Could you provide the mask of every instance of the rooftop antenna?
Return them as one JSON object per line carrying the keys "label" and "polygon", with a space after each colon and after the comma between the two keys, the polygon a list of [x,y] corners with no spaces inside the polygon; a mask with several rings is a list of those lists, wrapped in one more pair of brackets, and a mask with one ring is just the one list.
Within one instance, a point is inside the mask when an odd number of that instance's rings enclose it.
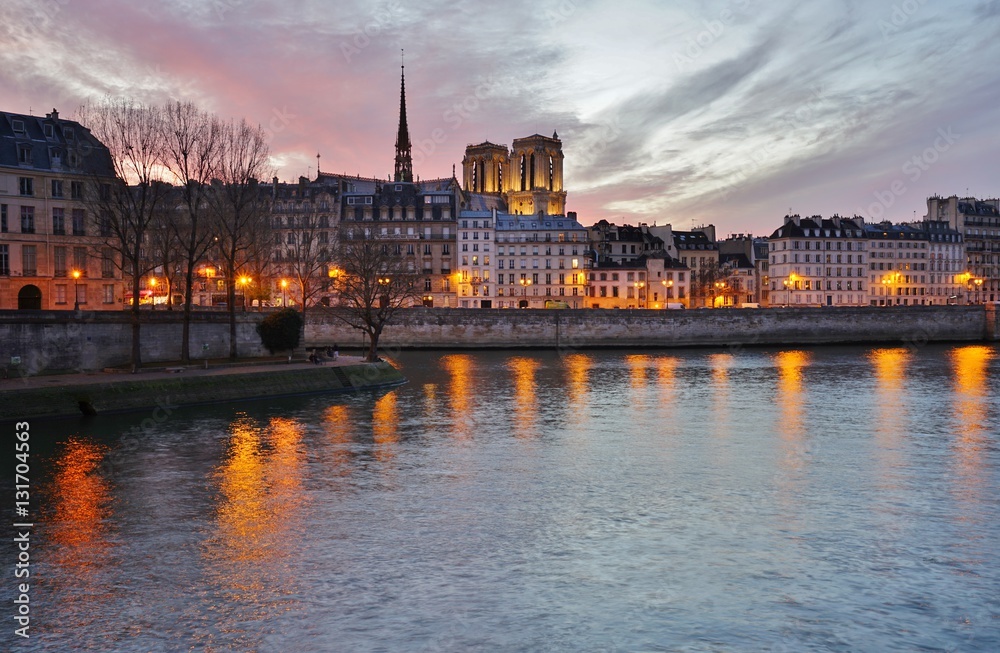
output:
{"label": "rooftop antenna", "polygon": [[317,153],[316,157],[317,159],[317,176],[321,175],[320,174],[320,153]]}

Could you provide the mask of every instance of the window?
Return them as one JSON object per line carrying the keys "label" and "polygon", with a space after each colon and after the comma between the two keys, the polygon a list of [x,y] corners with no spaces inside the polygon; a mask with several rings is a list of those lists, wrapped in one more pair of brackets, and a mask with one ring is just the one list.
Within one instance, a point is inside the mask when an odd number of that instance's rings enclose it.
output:
{"label": "window", "polygon": [[0,207],[0,233],[8,233],[8,205],[2,204]]}
{"label": "window", "polygon": [[36,246],[32,245],[22,245],[22,276],[29,277],[33,277],[37,275],[37,253]]}
{"label": "window", "polygon": [[5,244],[0,244],[0,276],[10,276],[9,259],[9,245]]}
{"label": "window", "polygon": [[33,178],[29,177],[19,177],[19,191],[21,196],[34,196],[33,187]]}
{"label": "window", "polygon": [[432,280],[429,278],[425,278],[424,283],[424,291],[429,293],[432,289]]}
{"label": "window", "polygon": [[21,233],[35,233],[34,216],[34,206],[21,206]]}
{"label": "window", "polygon": [[85,304],[87,301],[87,284],[74,284],[76,297],[76,302],[80,304]]}
{"label": "window", "polygon": [[25,130],[24,121],[19,119],[12,119],[12,128],[15,134],[24,134]]}
{"label": "window", "polygon": [[84,209],[72,209],[72,227],[74,236],[86,236],[85,221],[85,213]]}
{"label": "window", "polygon": [[74,269],[79,270],[82,276],[87,277],[87,247],[74,247],[73,254],[74,252]]}
{"label": "window", "polygon": [[64,189],[62,180],[51,180],[51,196],[54,198],[64,198]]}
{"label": "window", "polygon": [[55,298],[54,300],[56,305],[63,305],[67,303],[67,286],[64,284],[57,284],[54,286],[55,290]]}
{"label": "window", "polygon": [[71,181],[71,198],[74,199],[79,200],[83,199],[83,182],[79,181]]}
{"label": "window", "polygon": [[113,284],[103,284],[102,289],[102,299],[103,303],[107,304],[111,304],[115,303],[114,286]]}
{"label": "window", "polygon": [[114,278],[115,268],[114,251],[110,248],[102,248],[102,278]]}
{"label": "window", "polygon": [[54,207],[52,210],[52,233],[55,235],[65,235],[65,220],[64,209],[60,207]]}
{"label": "window", "polygon": [[53,248],[53,261],[54,277],[67,277],[67,255],[66,248],[61,246],[57,246]]}
{"label": "window", "polygon": [[18,145],[18,160],[20,164],[31,164],[31,150],[30,146],[24,145]]}

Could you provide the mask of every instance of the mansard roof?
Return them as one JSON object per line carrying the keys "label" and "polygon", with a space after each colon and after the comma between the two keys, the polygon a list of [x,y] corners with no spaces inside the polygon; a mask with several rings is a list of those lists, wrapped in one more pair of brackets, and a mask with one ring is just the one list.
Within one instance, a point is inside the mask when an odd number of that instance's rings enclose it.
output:
{"label": "mansard roof", "polygon": [[[0,112],[0,166],[48,171],[115,177],[115,173],[108,150],[89,130],[78,122],[59,118],[57,110],[43,117],[5,112]],[[28,162],[21,163],[21,150],[27,150]]]}
{"label": "mansard roof", "polygon": [[852,218],[843,218],[836,216],[829,218],[823,218],[817,215],[806,219],[796,215],[794,216],[785,216],[785,223],[771,234],[770,239],[797,238],[864,238],[864,223],[862,218],[856,216]]}

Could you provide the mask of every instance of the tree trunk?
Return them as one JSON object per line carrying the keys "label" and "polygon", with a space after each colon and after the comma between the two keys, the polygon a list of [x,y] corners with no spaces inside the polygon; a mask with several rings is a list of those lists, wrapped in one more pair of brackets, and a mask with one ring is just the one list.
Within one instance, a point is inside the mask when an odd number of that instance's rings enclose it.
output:
{"label": "tree trunk", "polygon": [[237,337],[236,318],[235,295],[235,283],[229,283],[227,292],[229,316],[230,346],[230,360],[236,360],[238,356],[237,351]]}
{"label": "tree trunk", "polygon": [[193,287],[193,272],[192,267],[189,263],[185,281],[185,299],[183,309],[182,332],[182,341],[181,362],[190,362],[191,358],[190,353],[190,341],[191,303],[191,298]]}

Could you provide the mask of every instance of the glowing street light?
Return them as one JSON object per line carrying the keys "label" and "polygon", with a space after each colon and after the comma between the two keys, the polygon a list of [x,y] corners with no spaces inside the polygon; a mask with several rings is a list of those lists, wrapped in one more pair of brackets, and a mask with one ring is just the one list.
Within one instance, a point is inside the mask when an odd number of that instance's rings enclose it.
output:
{"label": "glowing street light", "polygon": [[642,296],[642,290],[645,286],[645,282],[641,281],[633,282],[636,289],[637,308],[642,308],[641,302]]}
{"label": "glowing street light", "polygon": [[150,296],[151,310],[155,310],[155,291],[158,281],[155,277],[150,277],[148,285],[150,289]]}
{"label": "glowing street light", "polygon": [[242,286],[243,292],[242,296],[243,298],[243,311],[246,312],[246,299],[247,287],[252,280],[249,276],[241,276],[237,281],[237,285]]}
{"label": "glowing street light", "polygon": [[280,285],[282,292],[282,307],[284,308],[286,305],[286,290],[288,286],[288,279],[280,279]]}
{"label": "glowing street light", "polygon": [[673,280],[669,280],[663,279],[665,280],[661,280],[661,283],[664,287],[664,301],[661,308],[666,308],[667,305],[668,293],[667,289],[672,288],[674,284]]}

